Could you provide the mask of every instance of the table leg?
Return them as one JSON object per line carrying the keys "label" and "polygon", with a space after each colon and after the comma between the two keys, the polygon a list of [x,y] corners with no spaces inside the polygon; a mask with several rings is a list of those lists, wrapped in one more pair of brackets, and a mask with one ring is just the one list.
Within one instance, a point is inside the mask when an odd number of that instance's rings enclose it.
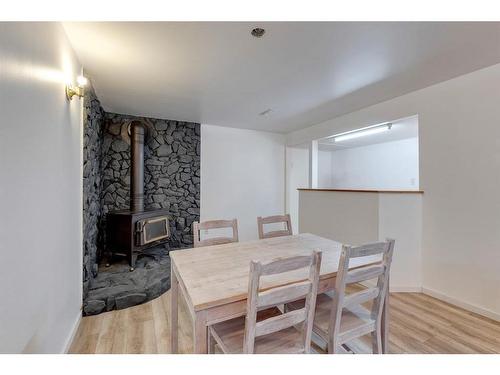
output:
{"label": "table leg", "polygon": [[389,311],[390,297],[389,286],[387,286],[387,292],[384,301],[384,305],[382,315],[382,322],[381,326],[382,332],[381,331],[382,341],[382,351],[385,355],[389,353]]}
{"label": "table leg", "polygon": [[193,334],[194,354],[208,354],[207,341],[207,334],[206,315],[204,311],[200,311],[195,313],[193,324]]}
{"label": "table leg", "polygon": [[173,266],[171,266],[171,285],[170,294],[171,298],[170,309],[170,330],[171,332],[170,337],[170,341],[171,353],[175,355],[178,351],[178,294],[179,294],[178,290],[179,288],[178,283],[177,276],[174,270]]}

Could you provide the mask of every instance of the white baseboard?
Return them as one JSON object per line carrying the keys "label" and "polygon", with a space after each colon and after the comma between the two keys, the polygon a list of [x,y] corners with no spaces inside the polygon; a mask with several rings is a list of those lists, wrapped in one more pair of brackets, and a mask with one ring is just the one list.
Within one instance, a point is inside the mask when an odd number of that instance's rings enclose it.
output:
{"label": "white baseboard", "polygon": [[441,300],[448,303],[464,309],[478,314],[494,320],[500,322],[500,314],[490,310],[471,304],[467,303],[446,295],[442,293],[428,288],[422,287],[422,293]]}
{"label": "white baseboard", "polygon": [[77,317],[76,318],[72,328],[70,332],[63,348],[62,354],[67,354],[75,337],[79,327],[82,318],[82,314],[81,310],[80,310]]}
{"label": "white baseboard", "polygon": [[422,287],[414,286],[390,286],[390,292],[401,293],[422,293]]}
{"label": "white baseboard", "polygon": [[[427,288],[423,287],[411,286],[404,286],[390,285],[390,292],[403,293],[413,292],[414,293],[422,293],[443,301],[466,310],[500,322],[500,313],[495,312],[457,299],[449,296],[440,292]],[[363,282],[361,284],[367,287],[374,287],[375,283],[371,281]]]}
{"label": "white baseboard", "polygon": [[[407,293],[412,292],[421,293],[422,291],[422,287],[416,286],[406,286],[390,285],[390,292],[402,293],[406,292]],[[369,281],[361,282],[361,284],[367,287],[375,287],[377,282],[370,280]]]}

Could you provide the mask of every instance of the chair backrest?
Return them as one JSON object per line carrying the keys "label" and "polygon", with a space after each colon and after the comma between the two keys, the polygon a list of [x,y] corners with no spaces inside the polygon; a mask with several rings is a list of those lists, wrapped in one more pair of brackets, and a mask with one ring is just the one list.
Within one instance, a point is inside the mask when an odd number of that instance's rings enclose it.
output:
{"label": "chair backrest", "polygon": [[[335,341],[339,334],[340,324],[342,317],[342,312],[343,308],[355,306],[373,300],[371,311],[371,318],[380,324],[385,298],[388,292],[389,276],[395,241],[390,238],[384,242],[373,243],[360,246],[359,247],[343,246],[338,268],[329,329],[330,339],[333,346],[338,345]],[[377,285],[360,291],[346,296],[345,291],[346,285],[371,280],[377,278]],[[382,257],[380,261],[373,262],[366,265],[349,270],[349,264],[351,259],[366,257],[371,257],[381,255]]]}
{"label": "chair backrest", "polygon": [[[280,215],[265,217],[257,217],[259,235],[259,239],[262,239],[275,237],[293,235],[290,216],[291,215],[287,214],[285,215]],[[284,223],[286,228],[287,229],[281,230],[277,230],[268,232],[264,232],[264,224],[273,224],[275,223]]]}
{"label": "chair backrest", "polygon": [[[254,352],[254,346],[256,337],[273,333],[302,323],[302,335],[304,352],[309,353],[310,346],[321,263],[321,252],[315,251],[309,256],[299,256],[280,259],[264,264],[257,262],[250,262],[249,287],[243,351],[249,354]],[[264,276],[274,275],[305,268],[309,269],[308,278],[302,281],[268,289],[264,291],[259,291],[260,279]],[[257,322],[257,312],[262,309],[276,306],[305,298],[305,306],[301,309],[292,311]]]}
{"label": "chair backrest", "polygon": [[[230,220],[217,220],[201,222],[193,222],[193,237],[194,239],[193,243],[195,248],[198,247],[216,245],[229,243],[238,242],[238,230],[237,219]],[[205,230],[216,229],[220,229],[222,228],[232,228],[232,237],[217,237],[201,240],[201,235],[200,231]]]}

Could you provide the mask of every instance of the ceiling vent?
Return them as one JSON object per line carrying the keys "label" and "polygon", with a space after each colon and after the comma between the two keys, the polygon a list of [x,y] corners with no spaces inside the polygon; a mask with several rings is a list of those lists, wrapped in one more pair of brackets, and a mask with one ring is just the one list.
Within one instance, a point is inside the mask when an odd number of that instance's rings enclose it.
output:
{"label": "ceiling vent", "polygon": [[251,30],[251,35],[257,38],[261,38],[265,33],[266,32],[265,29],[261,28],[255,28]]}

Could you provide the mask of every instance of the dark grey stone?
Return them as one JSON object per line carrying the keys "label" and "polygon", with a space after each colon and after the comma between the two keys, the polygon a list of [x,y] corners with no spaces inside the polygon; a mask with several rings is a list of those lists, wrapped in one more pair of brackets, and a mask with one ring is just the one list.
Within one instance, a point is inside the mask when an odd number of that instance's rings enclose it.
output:
{"label": "dark grey stone", "polygon": [[126,199],[129,197],[129,192],[124,189],[120,187],[116,190],[116,194],[121,197],[121,198]]}
{"label": "dark grey stone", "polygon": [[154,202],[157,203],[163,202],[165,200],[165,196],[161,194],[161,195],[159,194],[157,195],[153,195],[152,197]]}
{"label": "dark grey stone", "polygon": [[174,131],[172,135],[175,140],[182,141],[184,136],[183,132],[179,131]]}
{"label": "dark grey stone", "polygon": [[158,179],[158,185],[159,187],[163,187],[168,188],[170,185],[170,180],[167,178],[166,178],[163,177]]}
{"label": "dark grey stone", "polygon": [[116,306],[117,309],[122,309],[143,303],[147,300],[147,295],[144,293],[131,293],[123,296],[117,297],[115,298]]}
{"label": "dark grey stone", "polygon": [[172,148],[171,146],[167,144],[162,144],[157,150],[157,155],[160,156],[167,156],[171,154],[172,152]]}
{"label": "dark grey stone", "polygon": [[174,121],[169,121],[169,123],[167,131],[166,130],[167,135],[172,135],[176,128],[176,122]]}
{"label": "dark grey stone", "polygon": [[123,141],[119,140],[116,140],[112,143],[111,148],[116,152],[120,152],[125,151],[129,149],[129,145]]}
{"label": "dark grey stone", "polygon": [[[191,204],[188,200],[184,200],[179,203],[179,207],[181,210],[185,210],[189,208],[190,206],[191,208]],[[184,219],[182,218],[178,218],[177,222],[178,221],[179,223],[179,219]]]}
{"label": "dark grey stone", "polygon": [[163,131],[167,129],[168,125],[169,124],[165,121],[160,120],[155,123],[155,128],[158,130]]}
{"label": "dark grey stone", "polygon": [[171,164],[167,167],[167,173],[169,176],[177,172],[180,166],[181,165],[177,162],[175,162]]}
{"label": "dark grey stone", "polygon": [[149,146],[153,149],[158,149],[156,148],[160,147],[160,144],[156,139],[152,138],[149,142]]}
{"label": "dark grey stone", "polygon": [[174,139],[172,136],[167,134],[167,135],[164,136],[164,139],[167,144],[171,145],[173,143]]}
{"label": "dark grey stone", "polygon": [[105,301],[101,300],[89,300],[85,302],[84,307],[84,314],[87,315],[93,315],[98,314],[104,311],[106,305]]}
{"label": "dark grey stone", "polygon": [[121,132],[121,124],[117,123],[114,123],[109,126],[107,130],[108,130],[109,133],[116,136],[120,134]]}
{"label": "dark grey stone", "polygon": [[189,155],[180,155],[179,157],[179,161],[183,163],[191,163],[193,159],[193,157]]}
{"label": "dark grey stone", "polygon": [[178,218],[177,219],[177,228],[181,230],[183,230],[185,227],[186,223],[186,219],[181,217],[180,217]]}
{"label": "dark grey stone", "polygon": [[155,160],[149,159],[145,161],[145,165],[148,166],[161,166],[165,163],[164,162],[160,160]]}
{"label": "dark grey stone", "polygon": [[187,209],[188,214],[199,215],[199,208],[198,208],[191,207]]}
{"label": "dark grey stone", "polygon": [[[124,175],[120,180],[122,185],[128,187],[130,184],[130,177],[128,175]],[[120,173],[118,173],[118,176],[120,176]],[[116,172],[115,170],[115,174],[116,176]]]}
{"label": "dark grey stone", "polygon": [[115,200],[116,204],[119,209],[124,209],[127,203],[123,197],[117,196]]}

